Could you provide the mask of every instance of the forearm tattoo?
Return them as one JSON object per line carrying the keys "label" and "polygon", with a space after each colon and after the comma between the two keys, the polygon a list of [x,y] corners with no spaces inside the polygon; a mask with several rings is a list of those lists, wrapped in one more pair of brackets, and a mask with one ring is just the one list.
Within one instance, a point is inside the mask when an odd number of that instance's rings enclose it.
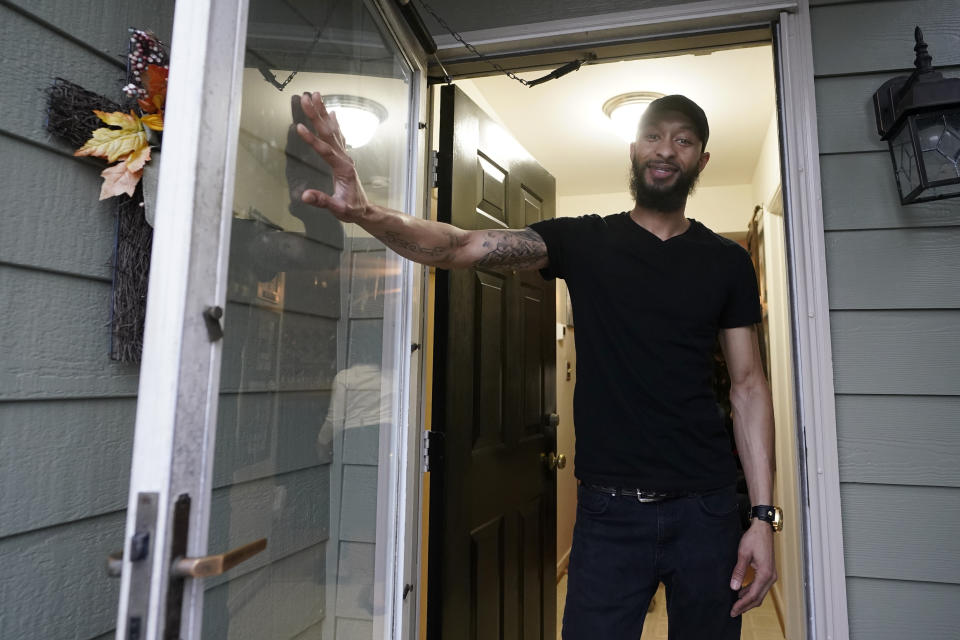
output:
{"label": "forearm tattoo", "polygon": [[423,246],[412,240],[405,238],[396,232],[388,231],[381,235],[375,236],[383,243],[401,255],[426,264],[433,264],[442,263],[450,260],[454,252],[460,245],[455,234],[449,232],[444,234],[447,239],[447,244],[439,246]]}
{"label": "forearm tattoo", "polygon": [[546,245],[540,235],[531,229],[527,228],[522,230],[492,230],[485,233],[482,245],[486,252],[476,261],[475,266],[494,268],[500,267],[525,269],[537,266],[547,255]]}

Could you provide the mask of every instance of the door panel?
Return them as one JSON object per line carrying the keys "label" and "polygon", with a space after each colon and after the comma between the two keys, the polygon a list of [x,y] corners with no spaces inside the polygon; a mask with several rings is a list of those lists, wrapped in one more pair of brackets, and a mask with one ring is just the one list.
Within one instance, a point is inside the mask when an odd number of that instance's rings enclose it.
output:
{"label": "door panel", "polygon": [[505,346],[506,313],[507,307],[504,298],[505,279],[502,275],[476,271],[475,275],[477,280],[476,297],[477,301],[475,327],[477,334],[475,339],[478,374],[475,378],[475,410],[474,431],[477,435],[474,440],[474,451],[503,443],[504,414]]}
{"label": "door panel", "polygon": [[471,548],[470,595],[471,629],[468,637],[476,640],[487,639],[493,640],[502,637],[503,622],[504,578],[504,518],[497,518],[473,530],[470,535]]}
{"label": "door panel", "polygon": [[543,424],[543,417],[547,412],[544,403],[544,385],[549,383],[545,380],[543,347],[541,343],[542,319],[544,315],[543,298],[541,288],[525,283],[521,285],[521,327],[523,360],[521,369],[523,394],[522,405],[522,437],[535,437],[540,434]]}
{"label": "door panel", "polygon": [[[433,428],[445,434],[445,453],[442,467],[431,472],[431,533],[428,629],[429,638],[497,638],[537,640],[555,635],[555,475],[542,464],[540,455],[555,450],[555,435],[544,418],[555,411],[554,285],[532,272],[438,271]],[[466,229],[521,228],[555,212],[554,180],[457,88],[442,89],[438,210],[440,219]]]}

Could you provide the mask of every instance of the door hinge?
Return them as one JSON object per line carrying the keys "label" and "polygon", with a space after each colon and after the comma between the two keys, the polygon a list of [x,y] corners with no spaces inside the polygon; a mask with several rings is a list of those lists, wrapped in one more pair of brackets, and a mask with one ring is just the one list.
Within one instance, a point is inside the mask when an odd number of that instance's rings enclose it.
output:
{"label": "door hinge", "polygon": [[438,469],[442,462],[444,433],[432,430],[425,430],[422,435],[422,446],[421,446],[423,465],[423,472],[429,472]]}
{"label": "door hinge", "polygon": [[439,152],[435,150],[430,150],[429,155],[428,162],[429,180],[430,188],[436,188],[438,185],[438,174]]}

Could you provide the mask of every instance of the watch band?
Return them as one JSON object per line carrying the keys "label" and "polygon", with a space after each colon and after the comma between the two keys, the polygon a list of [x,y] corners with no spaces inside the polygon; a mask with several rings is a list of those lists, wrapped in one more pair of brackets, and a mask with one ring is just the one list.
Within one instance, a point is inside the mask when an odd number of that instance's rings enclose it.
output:
{"label": "watch band", "polygon": [[782,511],[778,506],[764,505],[756,505],[751,508],[750,517],[769,523],[775,532],[781,530],[783,525],[782,518]]}

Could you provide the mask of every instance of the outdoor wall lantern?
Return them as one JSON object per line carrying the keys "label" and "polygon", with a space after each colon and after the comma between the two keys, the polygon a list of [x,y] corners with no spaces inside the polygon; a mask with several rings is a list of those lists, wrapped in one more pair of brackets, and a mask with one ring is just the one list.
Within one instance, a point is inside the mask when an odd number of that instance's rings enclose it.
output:
{"label": "outdoor wall lantern", "polygon": [[928,53],[920,27],[915,27],[915,69],[910,76],[899,76],[884,83],[874,95],[874,102],[878,131],[882,139],[888,141],[902,205],[960,196],[960,79],[947,79],[931,68],[932,58]]}

